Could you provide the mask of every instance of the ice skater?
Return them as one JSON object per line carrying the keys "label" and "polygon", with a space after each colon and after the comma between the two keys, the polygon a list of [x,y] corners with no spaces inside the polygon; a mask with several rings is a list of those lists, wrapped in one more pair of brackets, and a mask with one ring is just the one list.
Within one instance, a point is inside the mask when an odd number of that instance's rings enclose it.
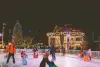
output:
{"label": "ice skater", "polygon": [[48,63],[49,67],[59,67],[52,61],[50,62],[49,60],[49,65]]}
{"label": "ice skater", "polygon": [[51,45],[50,53],[52,56],[52,61],[55,61],[56,59],[55,54],[56,50],[54,46],[55,45]]}
{"label": "ice skater", "polygon": [[21,53],[21,58],[23,58],[24,50],[22,50]]}
{"label": "ice skater", "polygon": [[5,63],[8,63],[11,56],[12,56],[13,60],[13,63],[15,63],[15,59],[14,56],[16,52],[16,50],[14,44],[10,43],[9,44],[9,45],[6,50],[6,52],[10,53],[8,55],[7,62]]}
{"label": "ice skater", "polygon": [[88,55],[91,61],[92,53],[90,48],[88,51]]}
{"label": "ice skater", "polygon": [[38,49],[36,48],[34,48],[33,53],[34,51],[33,56],[33,58],[38,58]]}
{"label": "ice skater", "polygon": [[49,52],[47,51],[46,50],[43,56],[43,58],[40,64],[40,67],[46,67],[46,63],[49,63],[49,58],[48,60]]}
{"label": "ice skater", "polygon": [[48,59],[49,55],[49,51],[45,51],[45,55],[44,53],[43,58],[40,64],[40,67],[46,67],[46,65],[47,63],[49,67],[57,67],[57,66],[53,61],[49,61],[49,57]]}
{"label": "ice skater", "polygon": [[63,57],[65,55],[66,51],[64,47],[62,45],[62,51]]}
{"label": "ice skater", "polygon": [[23,65],[27,65],[27,57],[28,57],[25,51],[23,51],[22,56],[22,63]]}
{"label": "ice skater", "polygon": [[84,56],[84,51],[82,49],[80,52],[80,58],[83,58]]}

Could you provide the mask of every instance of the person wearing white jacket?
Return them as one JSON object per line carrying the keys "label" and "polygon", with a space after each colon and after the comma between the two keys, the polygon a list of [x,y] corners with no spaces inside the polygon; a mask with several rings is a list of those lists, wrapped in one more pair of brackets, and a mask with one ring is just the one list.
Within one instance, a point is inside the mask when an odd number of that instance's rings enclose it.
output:
{"label": "person wearing white jacket", "polygon": [[91,61],[92,54],[91,49],[88,50],[88,55],[90,58]]}

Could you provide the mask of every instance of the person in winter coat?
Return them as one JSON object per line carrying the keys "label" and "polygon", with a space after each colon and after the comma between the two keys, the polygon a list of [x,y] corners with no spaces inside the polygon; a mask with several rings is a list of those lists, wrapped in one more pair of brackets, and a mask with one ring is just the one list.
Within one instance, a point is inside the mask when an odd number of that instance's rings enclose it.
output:
{"label": "person in winter coat", "polygon": [[62,45],[62,51],[63,57],[65,55],[66,51],[64,47]]}
{"label": "person in winter coat", "polygon": [[24,50],[22,50],[21,53],[21,58],[23,58]]}
{"label": "person in winter coat", "polygon": [[9,43],[9,45],[6,50],[6,52],[10,53],[8,55],[7,63],[8,63],[11,56],[12,56],[13,60],[13,63],[15,63],[14,53],[15,54],[16,53],[16,49],[14,45],[15,44]]}
{"label": "person in winter coat", "polygon": [[49,67],[59,67],[52,61],[50,62],[49,60],[49,65],[48,63]]}
{"label": "person in winter coat", "polygon": [[23,65],[27,65],[27,61],[26,58],[28,57],[25,51],[23,51],[22,58],[22,63]]}
{"label": "person in winter coat", "polygon": [[83,58],[84,56],[84,51],[82,49],[80,52],[80,57]]}
{"label": "person in winter coat", "polygon": [[55,45],[51,45],[50,52],[52,56],[52,61],[56,60],[55,54],[56,50],[54,46]]}
{"label": "person in winter coat", "polygon": [[91,61],[92,53],[90,48],[88,51],[88,55]]}
{"label": "person in winter coat", "polygon": [[50,62],[48,58],[49,54],[48,50],[47,52],[46,50],[43,56],[43,58],[40,64],[40,67],[46,67],[46,63],[49,64],[49,62]]}

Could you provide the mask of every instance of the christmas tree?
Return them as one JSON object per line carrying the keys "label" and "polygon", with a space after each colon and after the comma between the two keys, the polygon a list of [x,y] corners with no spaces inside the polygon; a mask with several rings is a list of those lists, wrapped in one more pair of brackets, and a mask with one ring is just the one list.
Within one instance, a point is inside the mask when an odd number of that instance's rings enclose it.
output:
{"label": "christmas tree", "polygon": [[19,45],[23,44],[23,40],[22,29],[20,24],[18,20],[17,21],[14,27],[13,32],[12,39],[15,40],[15,44],[18,45]]}

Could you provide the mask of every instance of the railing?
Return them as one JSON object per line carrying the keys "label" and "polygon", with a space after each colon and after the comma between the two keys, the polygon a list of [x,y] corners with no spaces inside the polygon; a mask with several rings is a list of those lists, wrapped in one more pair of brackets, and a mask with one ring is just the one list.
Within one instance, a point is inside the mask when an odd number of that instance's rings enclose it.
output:
{"label": "railing", "polygon": [[[92,51],[92,55],[93,57],[97,57],[100,58],[100,51]],[[75,55],[79,54],[80,50],[69,50],[69,52],[67,53],[71,54],[75,54]],[[33,49],[26,49],[24,50],[28,53],[33,53]],[[39,49],[38,52],[40,53],[44,53],[45,51],[45,49]],[[22,53],[20,52],[24,49],[16,49],[17,54],[18,53]],[[4,51],[4,49],[0,49],[0,53],[2,51]],[[87,51],[84,52],[87,53]]]}
{"label": "railing", "polygon": [[[24,49],[27,53],[33,53],[33,49]],[[45,52],[45,50],[43,49],[39,49],[38,52],[41,53]],[[21,52],[23,49],[17,49],[16,51],[17,53],[21,53]]]}

